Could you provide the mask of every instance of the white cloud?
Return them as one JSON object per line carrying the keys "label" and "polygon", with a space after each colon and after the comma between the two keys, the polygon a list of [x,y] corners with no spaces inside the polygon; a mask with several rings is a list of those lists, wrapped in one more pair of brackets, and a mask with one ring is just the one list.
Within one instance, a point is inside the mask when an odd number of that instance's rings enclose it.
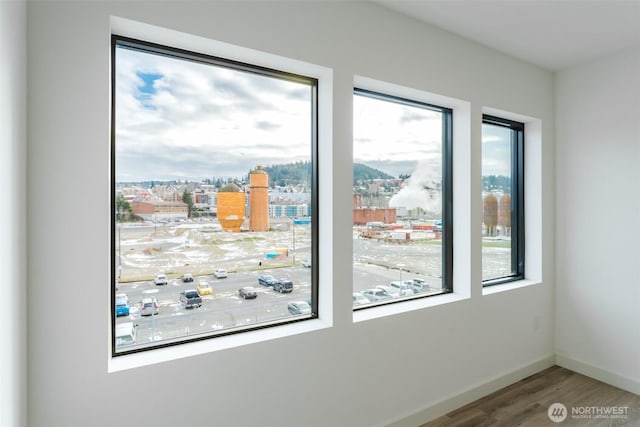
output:
{"label": "white cloud", "polygon": [[[310,159],[311,139],[310,87],[301,84],[233,70],[126,49],[116,49],[116,180],[184,179],[197,180],[214,176],[240,176],[259,164],[264,165]],[[154,75],[153,91],[142,92],[152,79],[144,80],[144,75]]]}
{"label": "white cloud", "polygon": [[483,124],[482,129],[482,175],[503,175],[510,176],[511,160],[510,145],[511,131],[507,128],[499,126]]}
{"label": "white cloud", "polygon": [[440,161],[442,149],[442,129],[441,114],[434,111],[376,99],[356,94],[354,98],[354,148],[354,161],[368,163],[393,162],[397,165],[403,164],[409,167],[400,173],[410,174],[419,160],[429,159]]}

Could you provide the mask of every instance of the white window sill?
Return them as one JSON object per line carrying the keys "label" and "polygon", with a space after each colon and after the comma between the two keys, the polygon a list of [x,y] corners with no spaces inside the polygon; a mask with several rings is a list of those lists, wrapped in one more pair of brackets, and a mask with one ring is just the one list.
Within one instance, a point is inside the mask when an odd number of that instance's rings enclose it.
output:
{"label": "white window sill", "polygon": [[502,284],[495,285],[482,288],[482,295],[485,296],[508,291],[536,285],[541,283],[538,281],[523,279],[524,280],[519,280]]}
{"label": "white window sill", "polygon": [[353,312],[353,322],[355,323],[394,315],[441,305],[467,300],[468,296],[458,294],[454,293],[450,293],[401,302],[373,307],[356,311]]}
{"label": "white window sill", "polygon": [[243,332],[194,342],[177,344],[173,346],[114,357],[110,355],[108,362],[108,372],[116,372],[198,355],[229,349],[261,342],[325,329],[331,327],[330,323],[317,319],[312,319],[264,329]]}

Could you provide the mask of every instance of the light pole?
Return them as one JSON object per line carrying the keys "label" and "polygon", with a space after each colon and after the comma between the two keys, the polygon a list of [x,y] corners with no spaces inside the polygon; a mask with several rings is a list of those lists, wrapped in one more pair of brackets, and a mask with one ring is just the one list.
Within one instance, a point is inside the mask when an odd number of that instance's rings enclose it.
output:
{"label": "light pole", "polygon": [[116,227],[118,227],[118,280],[119,282],[122,275],[122,244],[120,238],[120,228],[122,228],[120,222],[120,211],[116,209]]}
{"label": "light pole", "polygon": [[292,266],[295,267],[295,259],[296,255],[295,242],[295,219],[296,218],[292,219],[292,236],[293,244],[292,243],[293,250],[293,262]]}
{"label": "light pole", "polygon": [[[155,305],[153,300],[154,298],[155,297],[151,296],[152,304],[151,310],[152,310],[151,316],[152,326],[152,335],[151,340],[154,341],[156,340],[155,327]],[[145,290],[141,293],[143,293],[143,300],[145,295],[152,295],[159,292],[158,291],[157,289],[151,289],[149,290]]]}
{"label": "light pole", "polygon": [[118,225],[118,281],[122,280],[121,279],[122,264],[121,255],[121,223],[118,222],[117,227]]}

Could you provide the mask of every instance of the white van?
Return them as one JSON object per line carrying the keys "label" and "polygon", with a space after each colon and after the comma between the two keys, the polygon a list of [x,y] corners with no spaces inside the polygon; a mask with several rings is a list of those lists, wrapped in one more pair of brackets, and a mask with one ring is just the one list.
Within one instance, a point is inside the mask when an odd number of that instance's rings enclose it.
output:
{"label": "white van", "polygon": [[116,325],[116,329],[115,342],[116,348],[119,348],[136,344],[136,326],[131,322],[126,322],[124,323],[120,323]]}

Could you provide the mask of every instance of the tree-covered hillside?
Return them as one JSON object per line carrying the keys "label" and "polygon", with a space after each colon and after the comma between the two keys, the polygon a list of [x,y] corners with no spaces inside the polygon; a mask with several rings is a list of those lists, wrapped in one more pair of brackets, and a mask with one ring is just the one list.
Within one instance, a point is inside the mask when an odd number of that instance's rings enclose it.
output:
{"label": "tree-covered hillside", "polygon": [[295,186],[301,185],[310,188],[311,166],[311,162],[294,162],[296,163],[280,164],[264,167],[264,170],[268,173],[270,186],[286,186],[290,185]]}
{"label": "tree-covered hillside", "polygon": [[[294,186],[301,185],[310,188],[311,162],[295,162],[297,163],[281,164],[263,167],[269,175],[270,185],[281,186],[293,185]],[[365,181],[375,179],[392,179],[395,178],[377,169],[375,169],[361,163],[354,163],[354,181]]]}
{"label": "tree-covered hillside", "polygon": [[389,175],[384,172],[361,163],[354,163],[353,167],[354,171],[354,181],[364,181],[376,179],[393,179],[393,176]]}
{"label": "tree-covered hillside", "polygon": [[484,175],[483,178],[483,191],[487,192],[496,191],[507,193],[511,193],[511,178],[507,176],[501,175]]}

